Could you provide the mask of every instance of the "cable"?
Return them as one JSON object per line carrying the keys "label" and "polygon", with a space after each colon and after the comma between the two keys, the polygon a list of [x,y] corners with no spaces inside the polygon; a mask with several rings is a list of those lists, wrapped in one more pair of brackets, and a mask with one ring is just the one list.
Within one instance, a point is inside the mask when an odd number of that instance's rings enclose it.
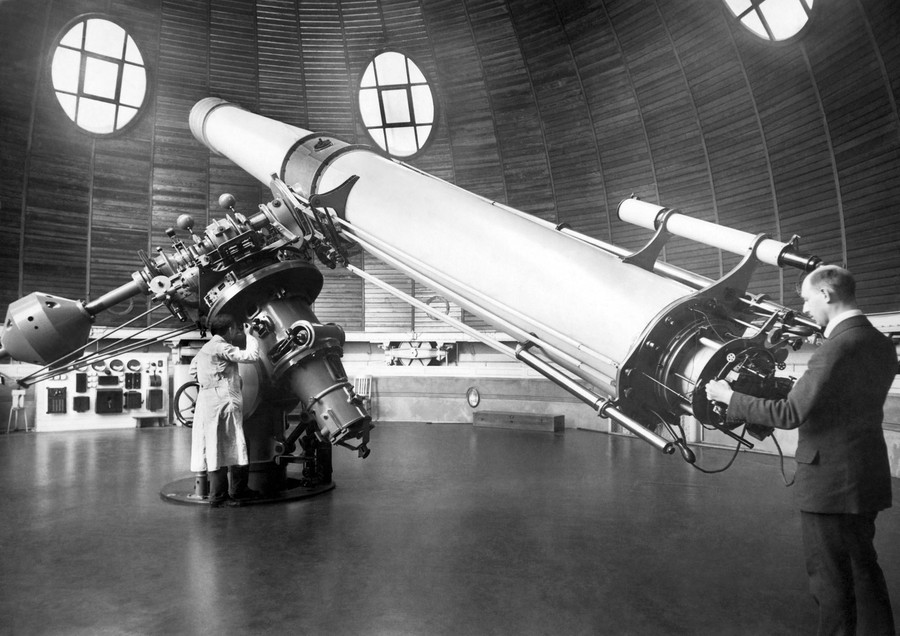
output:
{"label": "cable", "polygon": [[720,334],[710,317],[705,312],[701,310],[696,308],[692,308],[693,312],[700,315],[706,321],[707,325],[718,339],[724,342],[729,340],[728,335],[724,336]]}
{"label": "cable", "polygon": [[716,469],[705,469],[695,463],[690,465],[701,472],[707,474],[714,474],[723,472],[731,467],[736,459],[740,451],[741,443],[739,442],[735,447],[734,451],[731,458],[724,467]]}
{"label": "cable", "polygon": [[795,481],[796,477],[796,471],[789,481],[788,480],[785,471],[784,459],[784,455],[777,439],[773,432],[771,436],[776,447],[779,455],[780,461],[780,470],[781,474],[785,487],[789,487],[793,485]]}
{"label": "cable", "polygon": [[[667,429],[676,443],[687,445],[686,434],[680,420],[676,424],[679,430],[679,434],[674,430],[669,422],[662,417],[659,413],[654,410],[649,411],[658,418]],[[692,467],[701,472],[707,474],[713,474],[723,472],[731,467],[736,459],[740,451],[741,443],[739,442],[735,448],[732,457],[724,467],[716,469],[704,469],[695,462],[689,462]],[[743,441],[744,435],[742,431],[741,438]]]}

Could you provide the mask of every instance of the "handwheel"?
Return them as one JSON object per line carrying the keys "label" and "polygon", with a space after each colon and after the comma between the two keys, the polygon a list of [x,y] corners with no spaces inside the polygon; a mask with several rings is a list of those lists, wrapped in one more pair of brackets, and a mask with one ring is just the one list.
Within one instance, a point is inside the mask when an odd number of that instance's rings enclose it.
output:
{"label": "handwheel", "polygon": [[192,427],[195,409],[199,391],[199,383],[195,381],[191,381],[182,385],[176,392],[173,399],[173,407],[175,416],[182,426],[188,427]]}

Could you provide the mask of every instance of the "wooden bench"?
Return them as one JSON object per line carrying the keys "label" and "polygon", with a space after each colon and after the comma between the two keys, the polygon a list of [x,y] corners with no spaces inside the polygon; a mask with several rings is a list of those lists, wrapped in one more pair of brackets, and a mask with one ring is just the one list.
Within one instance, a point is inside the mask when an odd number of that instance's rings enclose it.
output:
{"label": "wooden bench", "polygon": [[561,415],[551,415],[511,412],[487,411],[476,411],[473,415],[473,425],[486,428],[499,428],[557,433],[565,431],[565,417]]}
{"label": "wooden bench", "polygon": [[164,414],[133,414],[132,416],[135,421],[136,428],[155,427],[168,426],[167,416]]}

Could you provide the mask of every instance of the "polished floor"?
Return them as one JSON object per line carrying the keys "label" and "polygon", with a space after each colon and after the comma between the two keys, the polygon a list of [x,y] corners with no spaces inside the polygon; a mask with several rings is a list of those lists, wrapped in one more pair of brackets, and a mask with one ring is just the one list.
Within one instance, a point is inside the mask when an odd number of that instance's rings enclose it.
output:
{"label": "polished floor", "polygon": [[[468,425],[382,424],[373,431],[371,456],[364,460],[343,449],[335,449],[335,489],[317,498],[276,505],[213,509],[164,503],[158,494],[163,484],[188,476],[189,430],[177,428],[61,433],[16,433],[0,436],[0,634],[85,634],[534,635],[614,634],[765,635],[814,633],[814,605],[807,593],[799,540],[799,522],[774,457],[744,453],[727,473],[707,475],[638,441],[578,430],[558,434],[472,428]],[[895,485],[894,508],[879,516],[877,543],[897,610],[900,606],[900,487]],[[731,453],[706,448],[698,458],[707,468],[724,465]]]}

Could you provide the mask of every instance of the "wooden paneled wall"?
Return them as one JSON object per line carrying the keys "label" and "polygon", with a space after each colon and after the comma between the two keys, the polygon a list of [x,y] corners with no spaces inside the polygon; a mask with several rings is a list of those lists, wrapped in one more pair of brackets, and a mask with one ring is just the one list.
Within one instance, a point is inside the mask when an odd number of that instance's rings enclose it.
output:
{"label": "wooden paneled wall", "polygon": [[[266,188],[192,139],[187,115],[195,102],[211,94],[291,124],[336,135],[354,143],[369,143],[356,109],[356,90],[363,70],[375,53],[394,49],[410,55],[431,80],[437,103],[436,136],[412,164],[476,193],[629,248],[640,248],[650,233],[617,221],[616,205],[631,194],[734,227],[786,239],[798,233],[806,250],[855,270],[866,311],[897,310],[900,305],[900,5],[894,0],[816,0],[814,22],[801,39],[777,46],[762,41],[735,22],[721,0],[353,0],[75,0],[7,0],[0,4],[0,247],[0,306],[36,289],[73,298],[93,298],[126,281],[140,265],[136,252],[168,243],[163,232],[185,213],[201,227],[218,213],[218,194],[232,192],[245,212],[271,196]],[[102,12],[123,25],[138,42],[152,77],[146,111],[125,134],[103,139],[80,133],[61,112],[50,87],[48,69],[51,44],[66,24],[85,12]],[[374,332],[439,330],[444,328],[379,290],[339,271],[326,271],[326,287],[315,308],[323,319]],[[721,276],[738,258],[683,240],[672,240],[664,252],[669,261],[708,276]],[[752,289],[794,305],[797,274],[761,266]],[[434,294],[357,251],[354,260],[428,302]],[[98,318],[101,324],[119,324],[147,306],[142,300],[120,306]],[[448,249],[436,235],[434,249]]]}

